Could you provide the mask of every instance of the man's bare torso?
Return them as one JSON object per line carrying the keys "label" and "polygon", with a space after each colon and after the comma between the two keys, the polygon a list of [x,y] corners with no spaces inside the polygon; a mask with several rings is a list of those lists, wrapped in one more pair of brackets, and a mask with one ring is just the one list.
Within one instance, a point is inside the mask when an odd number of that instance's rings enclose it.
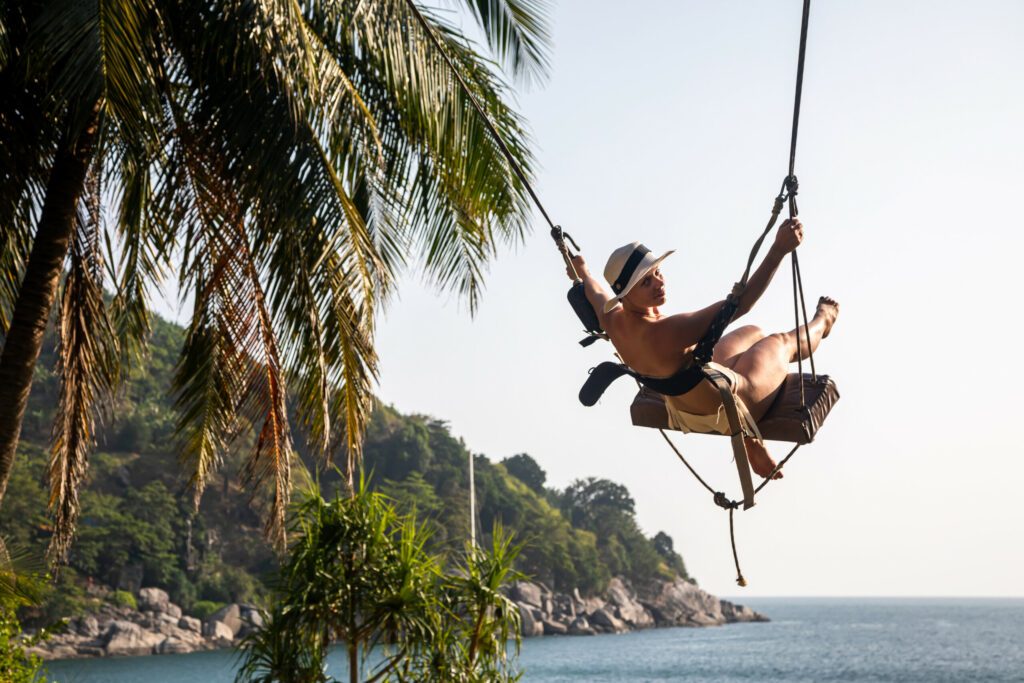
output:
{"label": "man's bare torso", "polygon": [[[696,346],[696,340],[685,346],[678,346],[678,335],[672,334],[668,328],[672,323],[671,316],[663,315],[655,309],[650,313],[642,315],[620,308],[608,317],[608,334],[622,361],[638,373],[653,377],[668,377],[692,362],[692,354]],[[714,414],[722,403],[717,392],[708,382],[703,382],[685,395],[665,398],[682,411],[698,414]]]}

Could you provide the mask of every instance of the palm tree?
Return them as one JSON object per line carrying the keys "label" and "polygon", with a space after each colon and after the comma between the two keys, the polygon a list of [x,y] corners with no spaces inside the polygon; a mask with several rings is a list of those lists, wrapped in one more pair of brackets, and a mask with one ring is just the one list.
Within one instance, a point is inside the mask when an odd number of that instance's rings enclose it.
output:
{"label": "palm tree", "polygon": [[[413,262],[442,290],[458,292],[475,311],[487,262],[500,246],[523,238],[529,217],[525,191],[414,15],[410,0],[13,0],[0,6],[0,336],[0,502],[11,472],[32,377],[48,319],[57,313],[62,387],[50,471],[54,558],[66,554],[78,511],[77,497],[101,410],[127,364],[142,360],[150,321],[147,294],[171,273],[194,306],[175,380],[185,467],[197,499],[223,456],[246,432],[256,435],[242,478],[268,505],[266,533],[282,548],[292,457],[288,390],[299,425],[326,460],[339,448],[346,452],[349,478],[356,467],[378,364],[373,343],[375,313],[391,293],[397,270]],[[528,80],[546,72],[546,2],[542,0],[463,0],[485,35],[491,54],[512,74]],[[487,57],[438,12],[419,8],[519,161],[529,170],[530,158],[522,120],[507,102],[508,85]]]}
{"label": "palm tree", "polygon": [[[325,675],[327,653],[334,641],[342,641],[346,650],[349,681],[409,680],[460,683],[510,681],[518,678],[507,652],[510,640],[518,650],[520,627],[518,607],[500,591],[520,574],[511,568],[520,549],[500,526],[493,529],[490,552],[467,544],[464,558],[443,574],[442,559],[425,551],[429,535],[413,516],[399,515],[384,494],[370,492],[362,479],[351,496],[324,500],[317,486],[310,486],[291,519],[293,530],[288,556],[279,571],[278,582],[264,627],[248,636],[241,646],[241,662],[236,681],[310,683],[332,680]],[[373,664],[366,663],[371,651],[377,655]]]}

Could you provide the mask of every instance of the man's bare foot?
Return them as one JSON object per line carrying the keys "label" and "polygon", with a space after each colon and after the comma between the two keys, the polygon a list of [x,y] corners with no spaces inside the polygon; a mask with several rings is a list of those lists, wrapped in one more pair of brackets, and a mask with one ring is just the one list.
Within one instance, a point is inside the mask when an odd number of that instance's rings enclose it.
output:
{"label": "man's bare foot", "polygon": [[[749,463],[754,472],[763,478],[767,477],[773,470],[776,466],[776,462],[772,458],[762,442],[751,437],[745,437],[745,441]],[[780,470],[771,478],[776,479],[783,479],[783,474]]]}
{"label": "man's bare foot", "polygon": [[814,318],[821,318],[824,322],[824,331],[821,338],[827,338],[838,315],[839,309],[839,303],[832,298],[825,296],[819,298],[816,312]]}

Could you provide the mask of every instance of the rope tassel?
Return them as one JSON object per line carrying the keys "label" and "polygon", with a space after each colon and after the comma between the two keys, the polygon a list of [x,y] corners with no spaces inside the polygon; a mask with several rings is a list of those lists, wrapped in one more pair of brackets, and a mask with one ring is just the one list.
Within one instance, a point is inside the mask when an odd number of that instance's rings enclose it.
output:
{"label": "rope tassel", "polygon": [[730,537],[733,555],[737,573],[736,583],[741,587],[746,587],[747,583],[740,568],[736,546],[735,537],[733,513],[734,513],[734,508],[729,508],[729,517]]}

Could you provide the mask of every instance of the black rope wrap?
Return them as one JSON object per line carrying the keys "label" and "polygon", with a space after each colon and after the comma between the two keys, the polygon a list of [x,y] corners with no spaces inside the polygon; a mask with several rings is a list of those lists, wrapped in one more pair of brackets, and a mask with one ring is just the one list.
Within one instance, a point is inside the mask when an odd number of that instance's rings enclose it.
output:
{"label": "black rope wrap", "polygon": [[698,343],[693,354],[694,365],[704,366],[711,361],[714,349],[724,332],[734,317],[739,305],[739,298],[730,296],[719,310],[710,325],[708,330]]}

